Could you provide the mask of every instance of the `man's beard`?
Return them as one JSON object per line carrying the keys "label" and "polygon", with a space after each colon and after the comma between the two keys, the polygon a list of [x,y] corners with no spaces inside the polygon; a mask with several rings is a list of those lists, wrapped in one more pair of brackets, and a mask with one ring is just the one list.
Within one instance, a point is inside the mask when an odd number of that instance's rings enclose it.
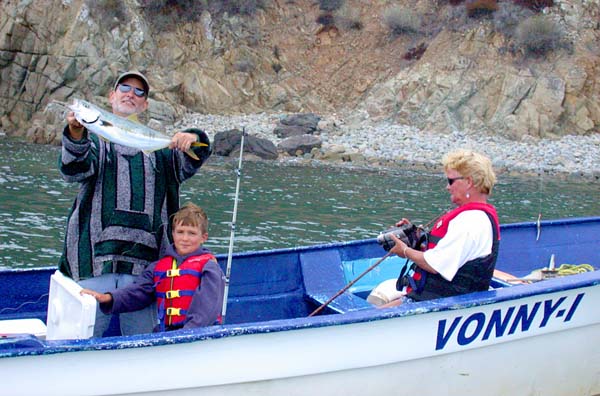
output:
{"label": "man's beard", "polygon": [[136,104],[128,103],[128,104],[121,102],[117,102],[113,110],[113,112],[118,113],[126,117],[131,115],[133,114],[137,114],[142,112],[141,108],[135,105]]}

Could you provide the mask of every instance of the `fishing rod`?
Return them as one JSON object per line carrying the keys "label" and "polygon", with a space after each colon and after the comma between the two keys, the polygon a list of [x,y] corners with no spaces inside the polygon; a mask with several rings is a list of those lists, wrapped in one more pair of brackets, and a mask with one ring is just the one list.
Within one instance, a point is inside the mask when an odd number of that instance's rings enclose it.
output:
{"label": "fishing rod", "polygon": [[335,299],[342,294],[352,286],[359,280],[369,272],[371,271],[392,254],[389,250],[384,256],[375,263],[368,268],[356,278],[339,291],[333,296],[310,314],[309,317],[311,317],[317,314],[327,306]]}
{"label": "fishing rod", "polygon": [[242,165],[244,146],[244,138],[246,134],[245,127],[243,127],[242,130],[240,146],[239,161],[238,167],[236,171],[237,178],[233,212],[231,226],[231,230],[227,262],[225,278],[225,286],[223,303],[222,308],[222,323],[225,323],[225,319],[226,315],[228,294],[229,289],[231,268],[233,249],[235,231],[239,196],[240,183],[242,170]]}
{"label": "fishing rod", "polygon": [[[334,300],[355,284],[359,280],[375,268],[391,255],[393,253],[389,250],[384,256],[375,263],[368,268],[356,278],[339,291],[333,296],[328,300],[312,312],[309,316],[310,317],[314,316],[321,311],[326,307]],[[422,231],[420,232],[427,232],[428,227],[437,219],[442,215],[435,217],[425,225],[420,225],[416,227]]]}
{"label": "fishing rod", "polygon": [[543,187],[543,171],[540,167],[539,176],[539,206],[538,215],[536,223],[536,241],[540,241],[539,240],[541,233],[541,229],[542,209]]}

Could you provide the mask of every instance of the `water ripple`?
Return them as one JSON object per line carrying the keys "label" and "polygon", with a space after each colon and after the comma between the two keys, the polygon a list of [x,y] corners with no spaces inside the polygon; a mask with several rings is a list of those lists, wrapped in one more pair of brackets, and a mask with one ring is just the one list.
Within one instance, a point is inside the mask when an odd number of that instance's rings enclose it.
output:
{"label": "water ripple", "polygon": [[[411,170],[378,170],[354,168],[331,168],[318,165],[302,166],[277,162],[247,162],[242,173],[234,247],[235,251],[261,250],[375,237],[402,217],[408,217],[418,224],[426,224],[450,207],[443,175]],[[0,267],[33,267],[55,265],[61,253],[66,218],[77,192],[77,185],[64,182],[56,169],[57,147],[17,143],[4,138],[0,143]],[[599,188],[597,184],[562,180],[501,176],[491,201],[498,209],[501,222],[535,221],[541,211],[544,218],[591,216],[600,214]],[[208,247],[216,253],[228,253],[236,181],[235,166],[232,161],[216,157],[201,169],[199,174],[182,185],[181,202],[193,201],[207,210],[210,222]]]}

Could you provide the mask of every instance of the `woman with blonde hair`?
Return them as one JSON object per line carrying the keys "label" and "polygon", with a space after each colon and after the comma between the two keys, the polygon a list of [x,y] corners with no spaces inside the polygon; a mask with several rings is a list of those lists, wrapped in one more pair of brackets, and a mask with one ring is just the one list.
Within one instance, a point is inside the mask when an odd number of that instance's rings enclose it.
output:
{"label": "woman with blonde hair", "polygon": [[[395,236],[391,236],[395,243],[390,251],[414,263],[399,278],[396,284],[396,289],[403,292],[401,297],[381,307],[400,305],[403,301],[419,301],[468,293],[478,291],[488,290],[497,258],[500,236],[498,217],[495,208],[487,202],[496,180],[490,159],[482,154],[469,150],[457,150],[446,155],[443,159],[443,163],[450,200],[456,207],[437,219],[428,235],[426,246],[421,250],[412,248]],[[408,219],[402,219],[397,226],[409,223]]]}

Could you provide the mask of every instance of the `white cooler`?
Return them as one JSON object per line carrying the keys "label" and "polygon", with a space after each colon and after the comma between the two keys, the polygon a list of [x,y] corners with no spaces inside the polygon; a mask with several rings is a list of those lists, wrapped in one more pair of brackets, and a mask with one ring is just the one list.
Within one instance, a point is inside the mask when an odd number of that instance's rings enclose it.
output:
{"label": "white cooler", "polygon": [[48,306],[46,340],[74,339],[86,339],[92,337],[94,329],[97,302],[91,295],[80,295],[82,287],[71,279],[64,276],[58,269],[51,277]]}

